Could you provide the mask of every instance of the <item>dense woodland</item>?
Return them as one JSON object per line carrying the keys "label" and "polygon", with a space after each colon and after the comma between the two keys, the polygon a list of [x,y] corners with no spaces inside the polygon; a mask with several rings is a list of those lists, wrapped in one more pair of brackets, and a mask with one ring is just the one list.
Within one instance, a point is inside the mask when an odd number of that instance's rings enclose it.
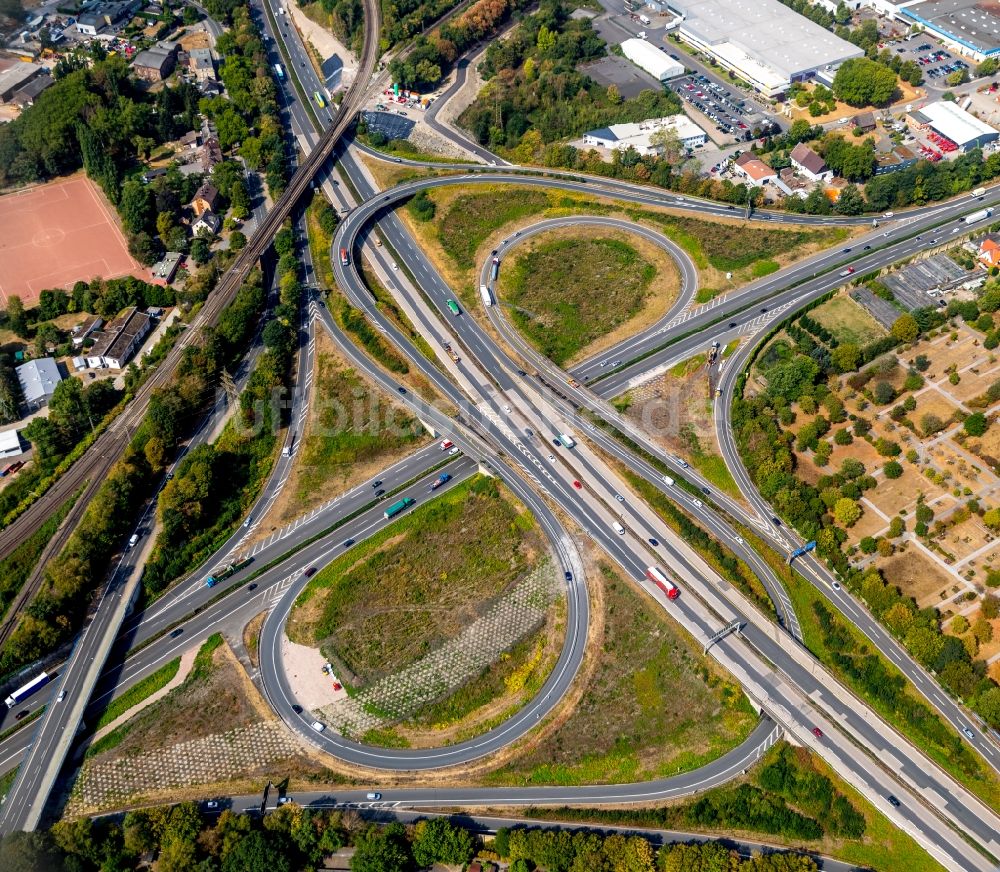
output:
{"label": "dense woodland", "polygon": [[[125,872],[136,868],[144,856],[154,855],[156,872],[303,872],[318,869],[323,857],[347,845],[355,848],[350,864],[351,872],[412,872],[442,863],[460,867],[472,860],[482,845],[478,837],[446,818],[434,818],[411,825],[392,823],[382,826],[367,824],[354,812],[305,810],[292,803],[266,816],[263,821],[226,810],[211,820],[202,819],[195,804],[188,804],[128,812],[120,822],[82,820],[58,823],[49,831],[13,834],[0,840],[0,868],[31,872]],[[499,830],[479,854],[483,862],[503,859],[514,872],[698,872],[817,872],[817,863],[805,855],[779,852],[742,859],[732,850],[718,843],[668,845],[658,849],[643,836],[603,835],[595,832],[521,828]]]}
{"label": "dense woodland", "polygon": [[[918,609],[915,602],[884,582],[879,570],[856,571],[843,548],[847,528],[860,518],[859,497],[878,483],[861,462],[850,458],[812,485],[797,476],[795,451],[811,451],[821,467],[833,448],[827,437],[842,445],[866,438],[884,459],[884,473],[891,478],[901,475],[902,448],[892,439],[870,437],[871,424],[863,414],[848,414],[841,399],[826,386],[828,378],[847,375],[849,385],[876,407],[894,404],[897,394],[885,377],[897,363],[884,353],[944,325],[948,317],[962,317],[974,325],[982,315],[1000,310],[1000,287],[995,280],[982,289],[977,302],[952,302],[946,311],[931,307],[900,315],[889,335],[865,347],[840,342],[806,314],[783,328],[789,337],[768,344],[757,362],[767,382],[767,390],[735,399],[732,425],[744,461],[763,497],[807,539],[816,539],[818,554],[832,565],[849,586],[922,665],[934,672],[944,687],[971,706],[995,728],[1000,728],[1000,687],[988,676],[985,662],[977,657],[978,641],[973,635],[970,642],[943,633],[937,609]],[[960,740],[949,737],[937,716],[904,693],[904,682],[885,674],[873,652],[857,649],[834,617],[829,618],[827,643],[842,669],[876,698],[897,709],[900,716],[915,724],[965,766],[974,762]],[[914,533],[925,537],[932,533],[933,509],[922,502],[915,512]],[[918,358],[906,377],[904,392],[922,387],[927,361]],[[820,413],[794,435],[786,428],[795,421],[794,403],[803,411]],[[966,509],[1000,525],[1000,512],[993,518],[974,499]],[[892,408],[892,419],[906,426],[908,420],[906,404]],[[920,421],[920,432],[925,435],[943,428],[944,422]],[[1000,344],[1000,335],[989,316],[988,342]],[[889,535],[899,537],[905,528],[902,519],[897,519]],[[888,556],[895,548],[890,538],[879,545]],[[871,289],[891,300],[887,289],[874,282]],[[874,551],[878,543],[862,541],[862,551]],[[972,428],[987,425],[973,417]]]}

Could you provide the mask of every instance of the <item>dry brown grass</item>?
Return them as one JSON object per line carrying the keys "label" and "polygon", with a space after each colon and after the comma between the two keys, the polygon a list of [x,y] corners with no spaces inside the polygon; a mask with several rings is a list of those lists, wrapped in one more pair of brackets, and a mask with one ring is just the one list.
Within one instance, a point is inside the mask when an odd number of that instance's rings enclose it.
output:
{"label": "dry brown grass", "polygon": [[955,583],[955,579],[940,568],[917,548],[911,545],[906,551],[895,555],[884,562],[881,567],[887,582],[900,588],[904,596],[912,596],[920,606],[936,606],[940,604],[939,593]]}

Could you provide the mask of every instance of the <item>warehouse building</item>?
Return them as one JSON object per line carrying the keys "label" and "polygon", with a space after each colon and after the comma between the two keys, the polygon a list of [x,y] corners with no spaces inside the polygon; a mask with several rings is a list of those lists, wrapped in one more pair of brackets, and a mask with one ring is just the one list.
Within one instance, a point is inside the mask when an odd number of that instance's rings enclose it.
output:
{"label": "warehouse building", "polygon": [[929,129],[957,145],[959,150],[963,152],[996,140],[1000,137],[997,130],[964,110],[952,101],[939,101],[927,105],[918,110],[911,112],[908,118],[910,124],[922,130]]}
{"label": "warehouse building", "polygon": [[747,82],[766,96],[773,97],[783,94],[791,83],[819,77],[830,81],[836,68],[847,59],[861,57],[865,54],[860,48],[838,37],[776,0],[673,0],[670,7],[680,13],[683,19],[677,32],[681,39],[715,59],[719,64]]}
{"label": "warehouse building", "polygon": [[707,138],[705,132],[685,115],[680,114],[656,119],[648,119],[642,122],[624,123],[586,132],[583,137],[584,144],[614,150],[625,150],[632,146],[640,155],[658,154],[659,148],[650,142],[656,132],[666,129],[675,131],[680,144],[689,150],[705,144]]}
{"label": "warehouse building", "polygon": [[42,358],[30,361],[15,368],[15,372],[20,384],[25,403],[29,411],[35,411],[46,405],[53,394],[56,386],[62,379],[62,375],[54,358]]}
{"label": "warehouse building", "polygon": [[937,36],[951,48],[961,53],[972,56],[978,60],[1000,55],[1000,10],[993,4],[985,3],[980,0],[926,0],[918,3],[901,5],[899,11],[902,18],[916,22]]}
{"label": "warehouse building", "polygon": [[684,74],[685,70],[682,64],[671,58],[665,53],[643,39],[631,38],[621,43],[622,50],[626,58],[661,82],[671,79]]}

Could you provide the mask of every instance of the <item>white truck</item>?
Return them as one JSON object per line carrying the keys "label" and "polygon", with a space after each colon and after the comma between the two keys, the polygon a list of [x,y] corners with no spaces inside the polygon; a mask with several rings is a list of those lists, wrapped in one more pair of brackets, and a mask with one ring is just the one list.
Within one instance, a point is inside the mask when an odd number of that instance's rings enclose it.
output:
{"label": "white truck", "polygon": [[575,441],[571,435],[566,433],[560,433],[558,439],[564,447],[568,449],[572,449],[576,445]]}
{"label": "white truck", "polygon": [[493,304],[493,298],[491,290],[485,283],[480,286],[480,292],[483,302],[486,307],[491,307]]}
{"label": "white truck", "polygon": [[972,213],[964,218],[964,222],[967,226],[978,222],[990,217],[993,213],[992,208],[985,208]]}
{"label": "white truck", "polygon": [[639,20],[643,25],[648,26],[651,24],[651,19],[647,16],[643,14],[639,14]]}
{"label": "white truck", "polygon": [[985,195],[986,191],[986,187],[978,187],[970,192],[970,196],[976,198],[980,197]]}

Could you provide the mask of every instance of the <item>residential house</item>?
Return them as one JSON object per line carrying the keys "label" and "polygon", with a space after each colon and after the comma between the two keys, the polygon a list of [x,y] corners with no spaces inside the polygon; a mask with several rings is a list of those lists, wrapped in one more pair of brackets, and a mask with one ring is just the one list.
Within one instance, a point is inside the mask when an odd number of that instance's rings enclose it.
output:
{"label": "residential house", "polygon": [[814,182],[828,181],[832,179],[833,173],[826,164],[822,157],[811,149],[804,143],[798,143],[793,149],[789,156],[792,164],[801,175]]}
{"label": "residential house", "polygon": [[991,268],[1000,266],[1000,235],[996,234],[989,234],[980,242],[978,256],[979,261]]}
{"label": "residential house", "polygon": [[734,170],[745,178],[747,183],[755,187],[761,187],[777,178],[777,172],[755,156],[753,152],[747,151],[740,155],[733,163]]}
{"label": "residential house", "polygon": [[776,183],[781,190],[788,196],[795,196],[801,199],[805,199],[814,187],[810,182],[798,175],[793,167],[787,167],[780,170],[778,176]]}
{"label": "residential house", "polygon": [[89,365],[93,367],[108,367],[114,369],[122,369],[134,355],[151,328],[151,318],[145,313],[139,312],[136,307],[130,307],[108,324],[101,337],[89,352],[87,358]]}
{"label": "residential house", "polygon": [[859,129],[866,133],[873,131],[876,127],[876,121],[874,113],[869,111],[859,113],[852,117],[851,122],[854,129]]}
{"label": "residential house", "polygon": [[196,221],[192,224],[191,228],[193,236],[201,236],[205,235],[214,236],[219,232],[222,222],[218,215],[210,211],[206,211],[200,215]]}
{"label": "residential house", "polygon": [[215,79],[215,70],[212,50],[207,48],[195,48],[190,50],[188,60],[188,68],[197,81],[205,81]]}
{"label": "residential house", "polygon": [[63,378],[56,361],[52,358],[42,358],[22,364],[14,369],[21,387],[25,403],[30,411],[35,411],[46,405],[53,394],[56,386]]}
{"label": "residential house", "polygon": [[220,201],[220,196],[218,190],[209,182],[205,182],[200,186],[193,199],[191,204],[196,216],[200,217],[203,213],[215,211]]}
{"label": "residential house", "polygon": [[222,162],[223,156],[219,141],[216,137],[212,136],[205,139],[202,148],[200,160],[203,172],[209,173],[215,165]]}

